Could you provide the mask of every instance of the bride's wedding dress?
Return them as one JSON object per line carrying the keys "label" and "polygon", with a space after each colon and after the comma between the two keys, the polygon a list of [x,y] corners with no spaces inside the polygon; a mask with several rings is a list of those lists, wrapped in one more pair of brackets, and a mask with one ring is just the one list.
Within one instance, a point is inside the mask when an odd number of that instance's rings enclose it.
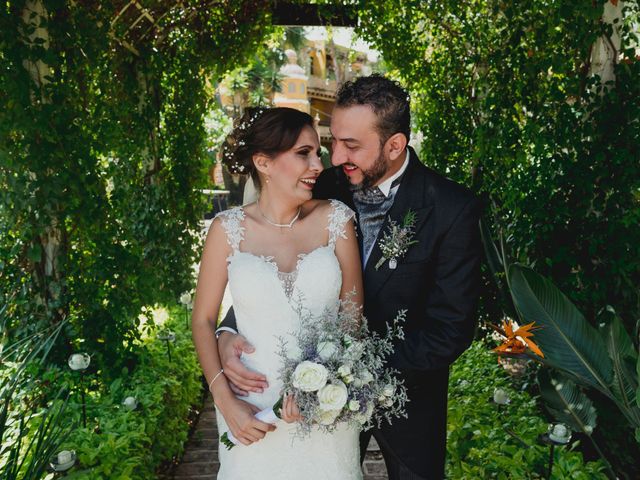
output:
{"label": "bride's wedding dress", "polygon": [[[280,347],[279,338],[289,341],[290,346],[294,343],[291,334],[299,329],[300,319],[296,311],[301,307],[312,315],[320,315],[328,309],[337,309],[342,279],[340,266],[334,251],[337,239],[344,234],[345,223],[355,215],[353,211],[339,201],[332,200],[327,225],[329,232],[329,243],[304,254],[300,254],[294,272],[280,272],[272,258],[245,252],[240,249],[244,231],[244,212],[241,206],[219,213],[232,253],[228,258],[228,278],[238,330],[255,348],[255,353],[243,355],[242,359],[247,368],[266,374],[269,387],[261,394],[253,393],[241,398],[263,409],[274,405],[280,396],[282,383],[277,376],[282,363],[278,352]],[[329,435],[313,428],[310,436],[293,438],[297,426],[280,420],[275,431],[266,434],[265,438],[249,446],[238,445],[230,450],[220,443],[219,454],[221,464],[218,480],[255,480],[262,479],[295,480],[345,480],[362,479],[359,458],[359,431],[341,424]],[[229,430],[222,415],[217,411],[219,434]]]}

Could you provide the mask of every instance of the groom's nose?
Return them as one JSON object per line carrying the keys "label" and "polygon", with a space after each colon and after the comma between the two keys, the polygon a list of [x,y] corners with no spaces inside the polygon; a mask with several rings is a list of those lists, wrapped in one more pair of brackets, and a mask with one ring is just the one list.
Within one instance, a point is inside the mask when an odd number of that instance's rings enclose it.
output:
{"label": "groom's nose", "polygon": [[331,162],[333,166],[339,166],[347,162],[346,149],[338,143],[335,139],[332,143]]}

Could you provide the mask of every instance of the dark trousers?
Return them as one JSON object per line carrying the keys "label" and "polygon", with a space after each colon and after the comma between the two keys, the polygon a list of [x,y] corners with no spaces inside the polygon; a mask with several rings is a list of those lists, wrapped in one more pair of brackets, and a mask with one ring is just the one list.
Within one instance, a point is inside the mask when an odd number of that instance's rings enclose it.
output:
{"label": "dark trousers", "polygon": [[386,466],[389,480],[432,480],[414,473],[408,469],[408,468],[391,450],[383,438],[379,435],[375,435],[372,430],[360,433],[360,445],[361,463],[363,463],[366,454],[366,450],[372,435],[375,437],[380,447]]}

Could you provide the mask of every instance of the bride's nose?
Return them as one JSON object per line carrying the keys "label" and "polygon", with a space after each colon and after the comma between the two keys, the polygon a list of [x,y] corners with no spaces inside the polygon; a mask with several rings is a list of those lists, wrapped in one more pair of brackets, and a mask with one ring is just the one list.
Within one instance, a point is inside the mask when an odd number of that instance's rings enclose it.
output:
{"label": "bride's nose", "polygon": [[321,159],[318,155],[313,155],[311,159],[309,168],[313,171],[318,173],[322,171],[323,167]]}

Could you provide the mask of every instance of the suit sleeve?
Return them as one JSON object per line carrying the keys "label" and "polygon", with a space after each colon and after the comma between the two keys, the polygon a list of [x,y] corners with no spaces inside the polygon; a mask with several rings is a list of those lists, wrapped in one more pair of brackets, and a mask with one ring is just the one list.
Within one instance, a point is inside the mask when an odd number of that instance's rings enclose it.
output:
{"label": "suit sleeve", "polygon": [[425,292],[426,300],[424,318],[419,329],[406,332],[405,339],[397,347],[392,355],[390,364],[400,369],[425,370],[445,368],[455,361],[458,357],[471,343],[474,337],[477,318],[477,308],[480,285],[480,269],[482,250],[479,227],[479,221],[482,205],[478,197],[472,197],[461,210],[440,242],[434,261],[434,278],[432,286]]}
{"label": "suit sleeve", "polygon": [[217,328],[215,332],[217,337],[224,331],[230,331],[237,334],[237,327],[235,313],[232,305],[229,309],[224,319]]}

